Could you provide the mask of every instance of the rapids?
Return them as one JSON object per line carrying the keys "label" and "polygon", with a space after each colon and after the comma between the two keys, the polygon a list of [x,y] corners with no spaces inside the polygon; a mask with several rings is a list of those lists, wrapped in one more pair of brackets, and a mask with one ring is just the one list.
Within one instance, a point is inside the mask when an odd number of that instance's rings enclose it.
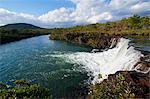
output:
{"label": "rapids", "polygon": [[[106,51],[94,53],[86,52],[79,52],[61,55],[55,55],[52,57],[60,57],[64,58],[67,62],[76,64],[81,65],[83,70],[87,71],[89,76],[93,76],[94,77],[91,82],[92,83],[98,83],[102,81],[107,78],[109,74],[113,74],[118,71],[128,71],[135,70],[134,65],[139,61],[140,57],[142,57],[143,56],[140,51],[135,50],[133,46],[129,46],[129,44],[130,40],[123,38],[121,38],[118,42],[116,46],[113,48]],[[100,76],[101,74],[101,78]]]}

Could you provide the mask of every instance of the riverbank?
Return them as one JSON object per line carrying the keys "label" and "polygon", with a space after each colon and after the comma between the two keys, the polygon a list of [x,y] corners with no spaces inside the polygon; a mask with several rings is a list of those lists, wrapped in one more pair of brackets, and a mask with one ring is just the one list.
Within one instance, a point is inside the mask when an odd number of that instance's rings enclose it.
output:
{"label": "riverbank", "polygon": [[150,37],[150,23],[149,25],[150,18],[148,17],[132,16],[134,17],[131,17],[114,22],[100,23],[88,25],[82,26],[77,26],[69,28],[55,29],[52,32],[51,30],[51,34],[50,39],[57,40],[61,40],[77,44],[89,46],[93,48],[103,49],[109,47],[111,44],[112,38],[131,37]]}
{"label": "riverbank", "polygon": [[5,44],[11,42],[18,41],[24,39],[34,37],[36,36],[47,35],[51,33],[45,29],[11,29],[7,28],[9,29],[5,28],[7,29],[3,28],[0,28],[0,44]]}

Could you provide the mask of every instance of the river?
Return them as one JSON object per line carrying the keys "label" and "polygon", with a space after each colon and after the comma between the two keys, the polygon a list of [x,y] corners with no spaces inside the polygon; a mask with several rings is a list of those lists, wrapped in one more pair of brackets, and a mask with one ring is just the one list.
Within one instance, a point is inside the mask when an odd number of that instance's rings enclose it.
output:
{"label": "river", "polygon": [[[107,74],[113,73],[124,68],[127,70],[131,69],[126,67],[115,68],[115,71],[113,66],[118,65],[118,67],[122,65],[123,64],[129,63],[131,66],[131,62],[137,59],[133,57],[138,57],[137,58],[141,57],[141,53],[132,49],[128,50],[128,41],[123,39],[118,48],[110,50],[103,52],[93,53],[89,53],[91,50],[91,48],[86,47],[68,43],[66,42],[61,41],[49,40],[48,35],[44,35],[44,36],[35,37],[23,40],[2,45],[0,45],[0,81],[9,84],[7,85],[12,85],[11,81],[18,79],[22,79],[26,80],[30,82],[37,83],[44,87],[49,88],[53,96],[62,96],[68,93],[73,91],[76,88],[87,82],[88,82],[89,78],[90,75],[95,76],[99,75],[96,73],[102,72],[100,73],[104,74],[104,78],[106,78]],[[150,51],[149,44],[150,39],[132,39],[131,45],[135,47],[137,49],[148,51]],[[112,58],[113,60],[115,55],[118,59],[127,59],[130,57],[129,61],[120,60],[118,61],[113,61],[113,65],[112,62]],[[109,69],[105,65],[104,69],[103,67],[107,62],[107,66],[108,66],[112,67]],[[119,53],[125,53],[123,54],[119,55],[121,54]],[[126,55],[129,54],[130,52],[130,55]]]}
{"label": "river", "polygon": [[49,88],[50,88],[51,92],[54,96],[59,96],[63,95],[68,92],[82,83],[84,83],[88,78],[85,72],[81,70],[79,65],[74,64],[66,62],[61,58],[52,57],[52,55],[54,55],[62,53],[72,53],[77,52],[90,51],[90,49],[82,46],[79,46],[64,42],[60,41],[57,41],[49,40],[48,35],[44,36],[35,37],[19,41],[6,44],[0,46],[0,81],[5,82],[3,83],[11,84],[10,82],[13,80],[20,79],[24,79],[31,82],[38,83],[43,86]]}

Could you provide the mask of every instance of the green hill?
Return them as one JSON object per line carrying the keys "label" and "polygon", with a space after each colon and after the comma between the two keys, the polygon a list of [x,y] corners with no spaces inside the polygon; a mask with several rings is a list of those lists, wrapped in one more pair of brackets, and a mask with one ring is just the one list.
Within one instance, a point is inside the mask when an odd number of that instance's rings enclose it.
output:
{"label": "green hill", "polygon": [[40,27],[32,25],[33,24],[21,23],[16,23],[12,24],[8,24],[0,27],[0,28],[7,29],[40,29]]}
{"label": "green hill", "polygon": [[16,41],[27,38],[37,36],[48,34],[51,32],[47,29],[41,28],[30,24],[24,23],[16,23],[14,24],[10,24],[3,26],[0,27],[0,44],[8,43],[11,42]]}

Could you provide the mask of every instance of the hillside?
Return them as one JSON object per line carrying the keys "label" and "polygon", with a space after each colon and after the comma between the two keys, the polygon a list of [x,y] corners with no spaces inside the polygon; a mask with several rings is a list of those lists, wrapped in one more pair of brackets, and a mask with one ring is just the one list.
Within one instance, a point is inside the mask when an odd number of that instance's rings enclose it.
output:
{"label": "hillside", "polygon": [[0,44],[3,44],[11,42],[16,41],[27,38],[37,36],[49,34],[51,32],[47,29],[42,28],[32,25],[33,24],[21,23],[16,23],[14,24],[10,24],[3,26],[0,27]]}
{"label": "hillside", "polygon": [[33,24],[21,23],[16,23],[12,24],[8,24],[0,27],[0,28],[7,29],[40,29],[40,27],[32,25]]}
{"label": "hillside", "polygon": [[55,29],[51,34],[50,39],[59,40],[63,40],[68,42],[90,46],[94,48],[104,48],[111,45],[110,44],[111,38],[116,37],[122,37],[137,36],[135,37],[140,36],[144,37],[145,36],[150,37],[150,17],[141,17],[137,15],[134,15],[134,16],[117,21],[113,22],[101,23],[92,24],[84,26],[77,26],[69,28]]}

